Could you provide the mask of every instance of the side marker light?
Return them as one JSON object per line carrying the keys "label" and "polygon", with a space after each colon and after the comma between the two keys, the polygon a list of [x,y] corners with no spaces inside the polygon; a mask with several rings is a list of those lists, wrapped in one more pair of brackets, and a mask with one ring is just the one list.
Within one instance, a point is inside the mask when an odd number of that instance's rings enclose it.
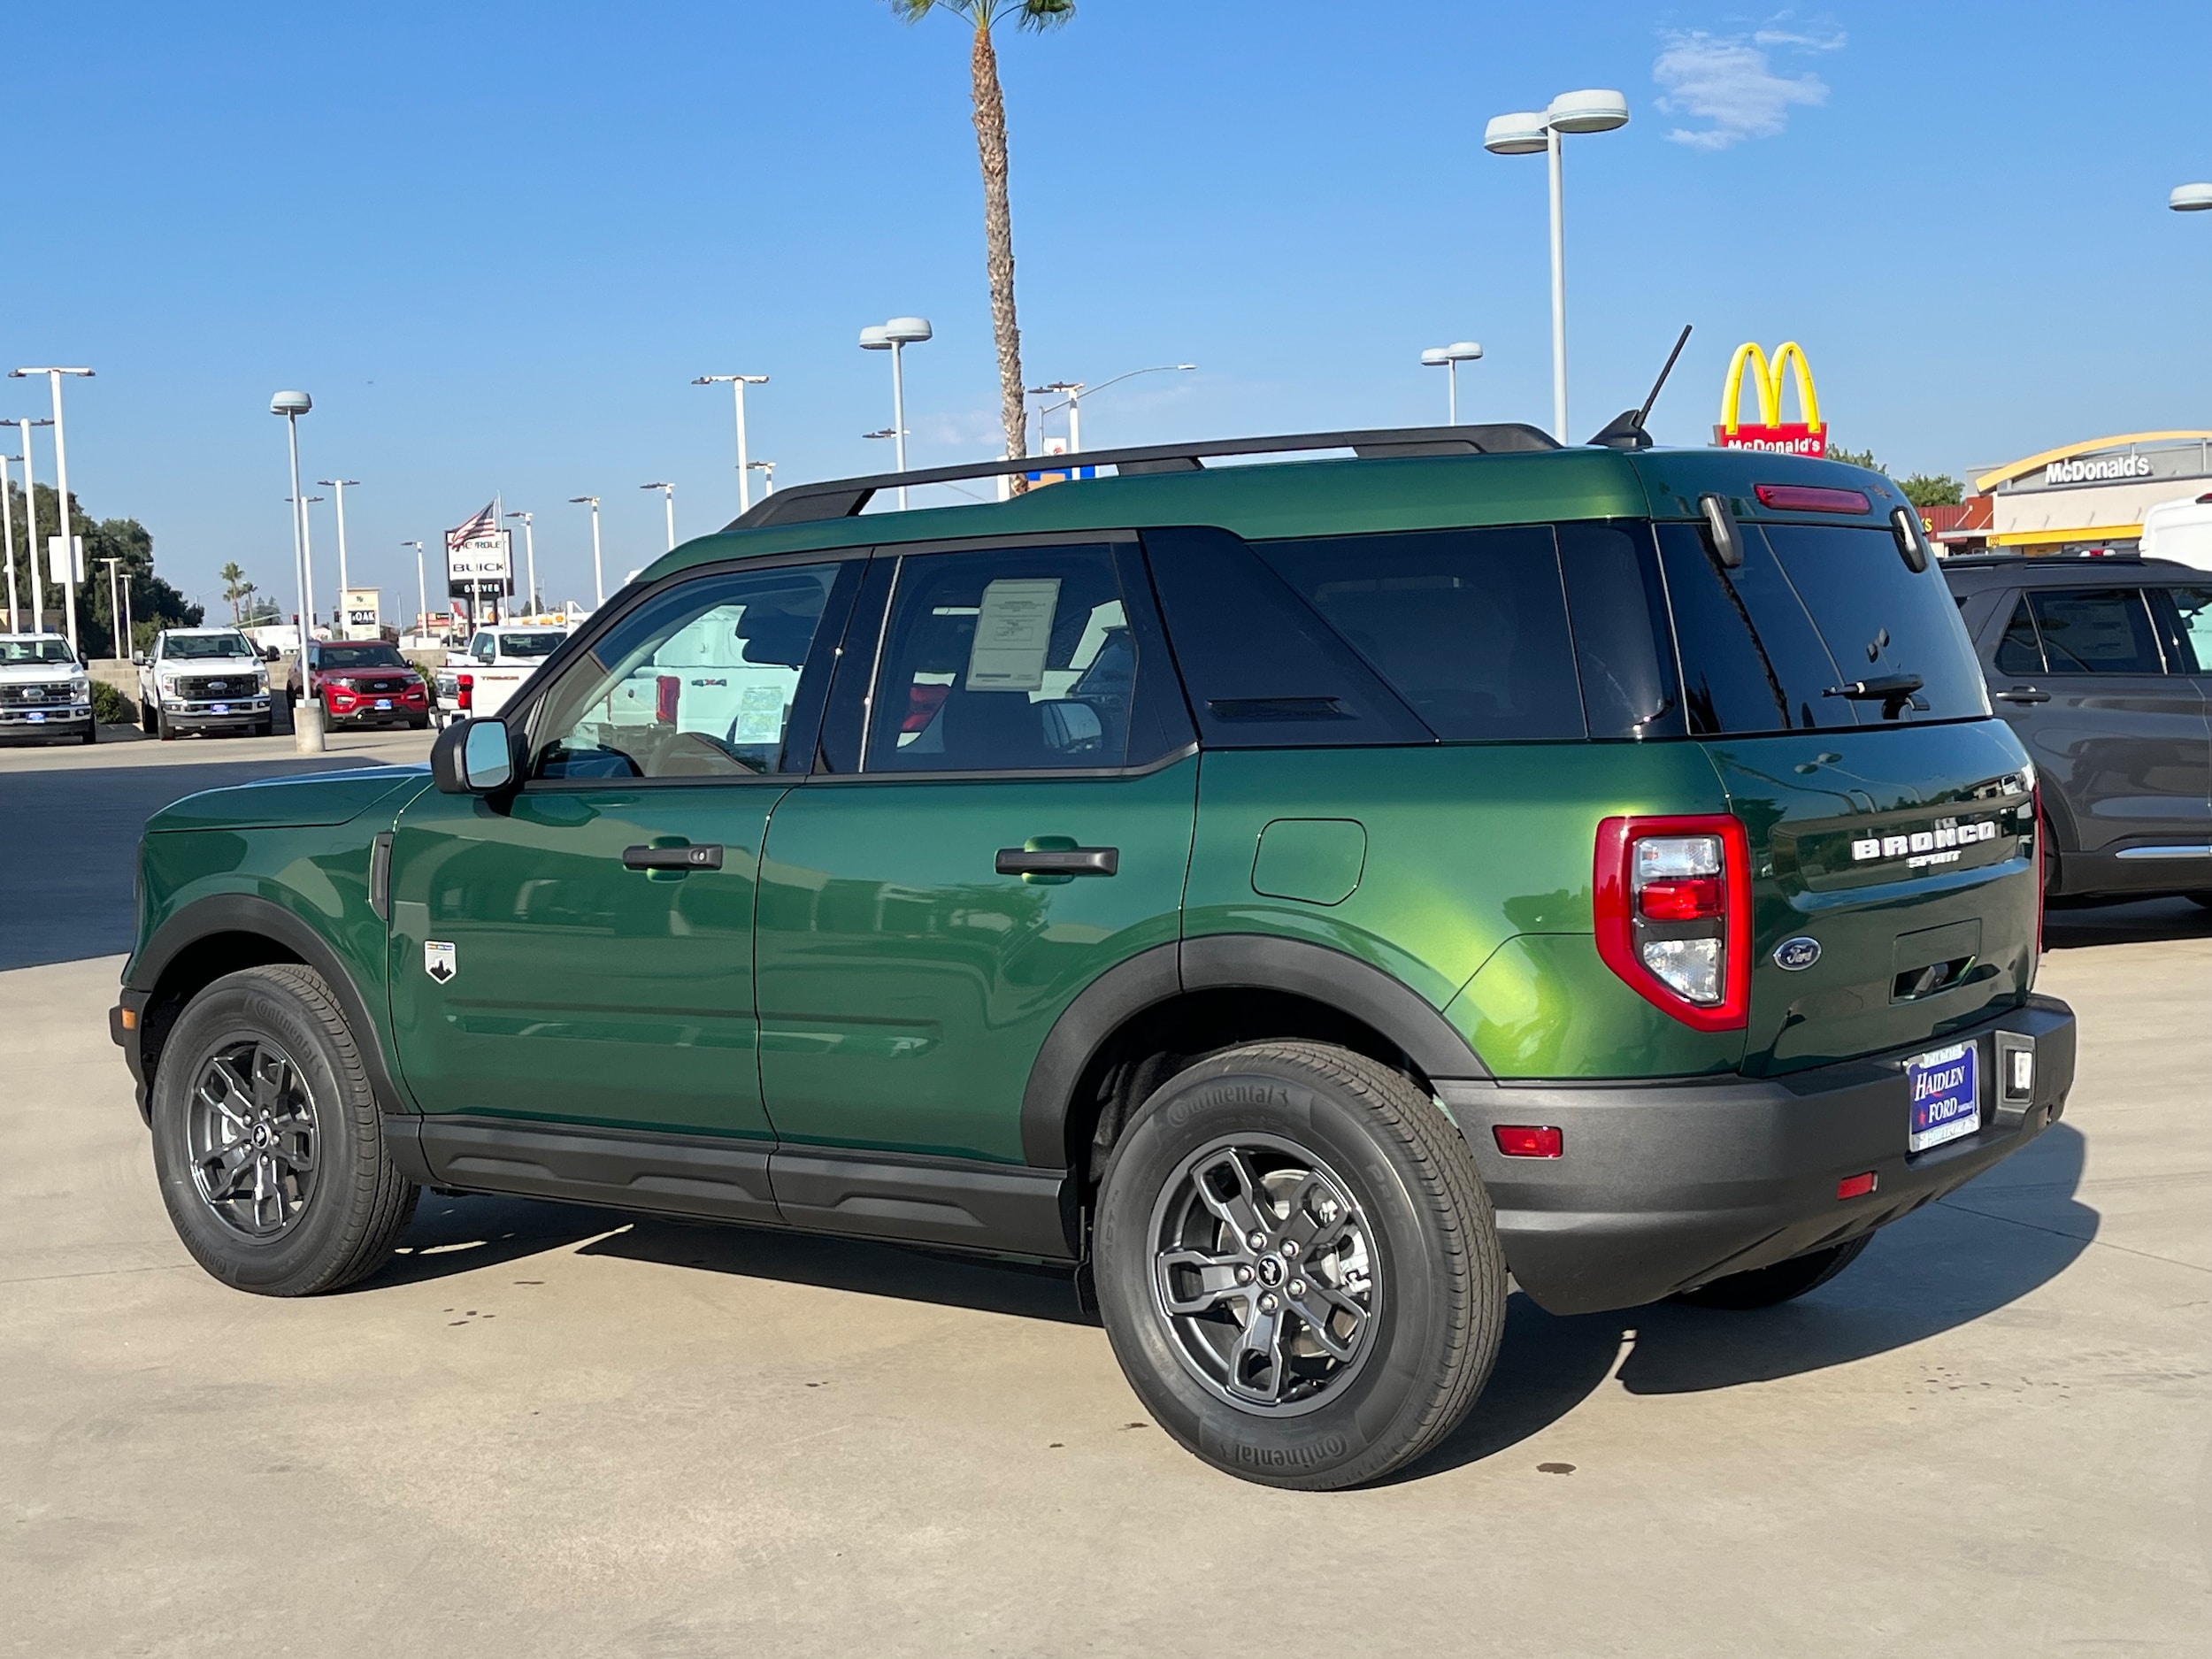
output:
{"label": "side marker light", "polygon": [[1839,1202],[1870,1194],[1876,1191],[1878,1185],[1878,1174],[1870,1171],[1845,1178],[1839,1182],[1836,1194]]}

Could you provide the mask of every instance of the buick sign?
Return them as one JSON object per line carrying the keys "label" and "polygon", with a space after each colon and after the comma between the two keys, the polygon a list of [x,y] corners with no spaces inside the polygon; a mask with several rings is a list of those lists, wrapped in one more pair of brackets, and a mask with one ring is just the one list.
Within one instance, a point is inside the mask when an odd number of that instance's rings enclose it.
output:
{"label": "buick sign", "polygon": [[1822,947],[1815,938],[1801,935],[1786,940],[1775,948],[1771,956],[1778,967],[1787,972],[1798,972],[1809,968],[1818,960],[1822,953]]}

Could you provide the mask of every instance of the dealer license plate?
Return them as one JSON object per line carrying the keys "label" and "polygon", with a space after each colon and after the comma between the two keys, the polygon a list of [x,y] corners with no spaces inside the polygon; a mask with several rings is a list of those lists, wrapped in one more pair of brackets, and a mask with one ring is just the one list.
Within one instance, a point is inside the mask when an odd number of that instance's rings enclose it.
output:
{"label": "dealer license plate", "polygon": [[376,699],[375,707],[380,710],[389,710],[393,706],[391,700],[388,698]]}
{"label": "dealer license plate", "polygon": [[227,715],[230,711],[230,704],[219,703],[211,705],[211,712],[217,715]]}
{"label": "dealer license plate", "polygon": [[42,712],[34,711],[28,713],[26,717],[28,723],[36,724],[43,724],[47,716]]}
{"label": "dealer license plate", "polygon": [[1970,1041],[1909,1058],[1905,1067],[1910,1101],[1909,1151],[1919,1152],[1974,1133],[1978,1126],[1978,1048]]}

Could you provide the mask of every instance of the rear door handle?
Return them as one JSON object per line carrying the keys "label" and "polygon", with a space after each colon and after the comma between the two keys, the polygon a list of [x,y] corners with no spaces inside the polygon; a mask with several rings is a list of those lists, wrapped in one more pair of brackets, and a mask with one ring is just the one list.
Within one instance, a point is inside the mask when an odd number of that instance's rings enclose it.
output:
{"label": "rear door handle", "polygon": [[626,869],[649,871],[720,870],[723,866],[724,848],[719,844],[682,844],[672,846],[634,845],[623,849],[622,861]]}
{"label": "rear door handle", "polygon": [[1094,875],[1111,877],[1118,872],[1118,849],[1111,847],[1033,849],[1017,847],[998,849],[995,858],[995,873],[1010,876],[1036,875],[1061,876]]}
{"label": "rear door handle", "polygon": [[1993,693],[1993,700],[2025,704],[2047,703],[2052,700],[2052,694],[2027,687],[2016,687],[2008,690]]}

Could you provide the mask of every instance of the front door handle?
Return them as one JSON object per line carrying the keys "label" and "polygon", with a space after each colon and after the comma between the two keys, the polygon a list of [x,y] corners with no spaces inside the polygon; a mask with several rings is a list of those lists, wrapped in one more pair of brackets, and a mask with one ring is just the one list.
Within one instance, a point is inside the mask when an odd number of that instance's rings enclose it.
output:
{"label": "front door handle", "polygon": [[1115,848],[1060,848],[1038,849],[1016,847],[998,849],[995,858],[995,873],[1009,876],[1068,877],[1080,875],[1114,876],[1118,871],[1118,849]]}
{"label": "front door handle", "polygon": [[723,867],[724,848],[719,844],[680,844],[671,846],[634,845],[623,849],[622,863],[627,870],[667,871],[718,870]]}
{"label": "front door handle", "polygon": [[2029,687],[2015,687],[2010,689],[1992,694],[1993,700],[2024,704],[2047,703],[2052,700],[2052,694]]}

